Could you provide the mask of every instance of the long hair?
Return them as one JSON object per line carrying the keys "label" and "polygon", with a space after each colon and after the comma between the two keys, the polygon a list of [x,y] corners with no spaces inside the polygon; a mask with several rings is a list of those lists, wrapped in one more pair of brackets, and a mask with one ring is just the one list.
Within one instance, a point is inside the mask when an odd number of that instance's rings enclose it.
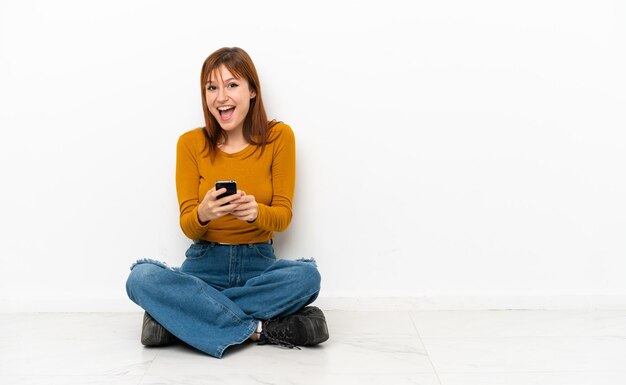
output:
{"label": "long hair", "polygon": [[243,49],[236,47],[225,47],[217,50],[207,57],[202,66],[200,83],[202,104],[205,122],[204,133],[207,140],[211,161],[214,161],[220,139],[224,142],[227,138],[226,134],[208,108],[205,94],[207,81],[213,72],[223,65],[237,78],[243,78],[248,82],[250,89],[256,93],[255,97],[250,100],[250,107],[243,125],[243,134],[246,141],[261,148],[261,155],[269,139],[270,128],[278,123],[274,120],[268,122],[266,112],[263,104],[260,83],[256,69],[250,57]]}

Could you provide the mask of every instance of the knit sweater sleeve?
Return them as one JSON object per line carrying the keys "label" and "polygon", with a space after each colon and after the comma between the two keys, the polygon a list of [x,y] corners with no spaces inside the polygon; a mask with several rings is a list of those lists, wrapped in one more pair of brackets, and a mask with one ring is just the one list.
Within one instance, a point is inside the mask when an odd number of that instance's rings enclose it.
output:
{"label": "knit sweater sleeve", "polygon": [[296,158],[295,136],[291,128],[285,124],[280,124],[280,129],[276,134],[276,138],[273,144],[273,154],[271,170],[272,180],[272,202],[268,205],[259,203],[259,210],[257,219],[253,222],[258,228],[269,231],[284,231],[290,223],[292,218],[292,203],[295,186]]}
{"label": "knit sweater sleeve", "polygon": [[189,133],[180,136],[177,144],[176,159],[176,186],[180,212],[180,225],[183,232],[189,239],[200,239],[206,232],[208,228],[208,224],[202,225],[199,221],[197,211],[200,199],[198,195],[199,191],[200,176],[197,159],[197,151]]}

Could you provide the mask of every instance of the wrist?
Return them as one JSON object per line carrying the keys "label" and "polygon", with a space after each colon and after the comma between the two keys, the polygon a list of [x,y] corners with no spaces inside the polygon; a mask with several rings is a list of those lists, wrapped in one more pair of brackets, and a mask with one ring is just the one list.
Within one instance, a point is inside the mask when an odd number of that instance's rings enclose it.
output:
{"label": "wrist", "polygon": [[203,220],[199,211],[197,213],[197,217],[198,221],[201,226],[204,226],[210,222],[210,220],[209,219]]}
{"label": "wrist", "polygon": [[255,218],[251,220],[247,220],[248,223],[253,223],[257,220],[258,216],[258,212],[257,211],[256,216]]}

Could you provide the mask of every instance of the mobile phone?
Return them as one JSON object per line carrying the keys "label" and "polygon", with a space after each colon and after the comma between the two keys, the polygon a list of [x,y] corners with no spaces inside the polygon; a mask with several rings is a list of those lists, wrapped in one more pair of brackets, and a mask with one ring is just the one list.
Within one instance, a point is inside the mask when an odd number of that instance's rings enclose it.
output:
{"label": "mobile phone", "polygon": [[[222,180],[220,181],[216,181],[215,185],[215,189],[218,190],[224,188],[228,189],[227,190],[226,192],[219,195],[218,195],[216,199],[221,199],[221,198],[235,194],[237,191],[237,186],[236,181],[232,180]],[[226,203],[222,205],[220,206],[222,206],[230,204],[231,203]]]}

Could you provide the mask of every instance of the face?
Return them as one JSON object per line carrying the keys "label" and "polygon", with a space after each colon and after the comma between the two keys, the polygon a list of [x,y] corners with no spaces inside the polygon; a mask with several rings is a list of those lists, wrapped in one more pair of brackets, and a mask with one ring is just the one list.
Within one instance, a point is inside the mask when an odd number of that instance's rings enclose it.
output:
{"label": "face", "polygon": [[223,64],[210,76],[205,88],[205,95],[208,108],[223,129],[228,132],[234,132],[238,130],[242,130],[244,121],[248,113],[251,99],[255,97],[256,93],[250,90],[248,81],[243,78],[236,78]]}

